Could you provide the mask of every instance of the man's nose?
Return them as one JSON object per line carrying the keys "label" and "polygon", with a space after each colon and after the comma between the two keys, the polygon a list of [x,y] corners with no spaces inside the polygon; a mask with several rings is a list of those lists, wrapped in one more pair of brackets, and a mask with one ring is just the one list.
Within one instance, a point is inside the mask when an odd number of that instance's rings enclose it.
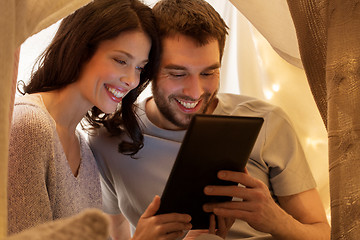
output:
{"label": "man's nose", "polygon": [[184,87],[183,91],[184,95],[188,96],[194,99],[195,100],[199,99],[204,92],[203,89],[202,82],[199,76],[190,76],[186,79],[185,80]]}

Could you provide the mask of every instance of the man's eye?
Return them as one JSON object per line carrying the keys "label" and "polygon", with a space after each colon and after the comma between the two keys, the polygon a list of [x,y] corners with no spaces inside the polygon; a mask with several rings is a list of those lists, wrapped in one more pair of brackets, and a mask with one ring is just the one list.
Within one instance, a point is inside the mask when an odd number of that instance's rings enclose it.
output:
{"label": "man's eye", "polygon": [[206,72],[200,74],[203,76],[211,76],[215,73],[212,71],[210,72]]}
{"label": "man's eye", "polygon": [[170,73],[170,76],[177,78],[183,77],[187,74],[183,73]]}

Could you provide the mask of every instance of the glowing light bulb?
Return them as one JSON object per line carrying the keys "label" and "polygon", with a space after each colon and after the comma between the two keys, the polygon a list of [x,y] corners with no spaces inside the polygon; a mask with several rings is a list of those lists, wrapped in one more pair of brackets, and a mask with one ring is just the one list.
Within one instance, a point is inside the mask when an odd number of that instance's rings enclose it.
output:
{"label": "glowing light bulb", "polygon": [[274,92],[278,92],[280,89],[280,85],[278,84],[274,84],[272,85],[272,89]]}
{"label": "glowing light bulb", "polygon": [[269,90],[265,90],[264,93],[264,94],[266,98],[266,99],[270,100],[273,96],[273,92]]}

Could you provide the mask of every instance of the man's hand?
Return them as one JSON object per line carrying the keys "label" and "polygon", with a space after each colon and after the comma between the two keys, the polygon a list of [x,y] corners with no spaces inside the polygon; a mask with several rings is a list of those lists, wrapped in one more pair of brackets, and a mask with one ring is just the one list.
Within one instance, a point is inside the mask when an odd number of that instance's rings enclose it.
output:
{"label": "man's hand", "polygon": [[249,175],[246,169],[245,172],[219,171],[218,175],[219,179],[230,181],[240,184],[236,186],[207,186],[204,190],[205,194],[215,196],[227,196],[239,198],[239,201],[235,201],[220,203],[209,203],[204,205],[205,212],[213,212],[216,216],[231,217],[245,221],[252,227],[257,230],[270,234],[277,239],[305,239],[307,240],[314,239],[318,240],[323,239],[330,239],[330,227],[327,221],[324,209],[316,189],[311,189],[304,192],[292,195],[278,197],[280,206],[274,201],[267,186],[261,181]]}
{"label": "man's hand", "polygon": [[238,186],[207,186],[204,190],[205,194],[216,196],[228,196],[242,199],[242,201],[235,201],[220,203],[210,203],[204,205],[204,211],[211,212],[219,216],[237,218],[246,221],[251,226],[257,230],[264,232],[272,232],[273,225],[277,222],[282,222],[284,217],[284,211],[274,202],[266,185],[259,180],[252,177],[247,173],[227,171],[220,171],[218,175],[220,179],[239,183],[246,187]]}

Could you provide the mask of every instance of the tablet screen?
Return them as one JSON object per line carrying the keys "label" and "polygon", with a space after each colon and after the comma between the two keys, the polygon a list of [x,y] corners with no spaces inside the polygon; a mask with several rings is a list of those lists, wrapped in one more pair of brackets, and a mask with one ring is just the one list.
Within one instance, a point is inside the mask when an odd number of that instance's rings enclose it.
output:
{"label": "tablet screen", "polygon": [[222,170],[243,171],[254,145],[263,122],[263,118],[216,115],[195,115],[192,119],[181,146],[162,195],[160,208],[156,214],[171,213],[186,213],[192,216],[192,221],[193,229],[209,229],[209,224],[210,214],[203,211],[202,208],[203,204],[210,202],[232,201],[230,197],[206,196],[203,192],[204,187],[208,185],[234,185],[235,183],[217,179],[217,171]]}

